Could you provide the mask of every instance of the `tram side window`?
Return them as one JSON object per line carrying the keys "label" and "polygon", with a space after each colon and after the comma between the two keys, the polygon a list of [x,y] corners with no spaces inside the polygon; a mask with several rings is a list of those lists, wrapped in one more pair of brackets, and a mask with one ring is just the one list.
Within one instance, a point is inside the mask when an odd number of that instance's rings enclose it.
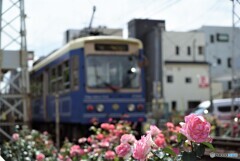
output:
{"label": "tram side window", "polygon": [[52,68],[51,70],[50,79],[50,93],[52,93],[56,92],[56,68]]}
{"label": "tram side window", "polygon": [[34,85],[35,92],[33,91],[35,93],[34,96],[36,97],[40,97],[43,93],[43,75],[41,74],[42,75],[38,76],[34,82],[35,82]]}
{"label": "tram side window", "polygon": [[57,70],[56,85],[56,91],[62,91],[63,90],[62,83],[63,83],[62,79],[63,81],[62,76],[62,64],[61,64],[57,66]]}
{"label": "tram side window", "polygon": [[34,97],[38,96],[36,94],[37,89],[37,85],[36,80],[34,77],[32,80],[31,78],[31,86],[32,96]]}
{"label": "tram side window", "polygon": [[70,73],[69,68],[69,61],[65,61],[63,65],[63,86],[64,90],[66,90],[70,89],[70,76],[69,71]]}
{"label": "tram side window", "polygon": [[74,90],[78,90],[79,86],[79,71],[78,73],[79,65],[79,57],[78,55],[74,55],[71,59],[71,89]]}

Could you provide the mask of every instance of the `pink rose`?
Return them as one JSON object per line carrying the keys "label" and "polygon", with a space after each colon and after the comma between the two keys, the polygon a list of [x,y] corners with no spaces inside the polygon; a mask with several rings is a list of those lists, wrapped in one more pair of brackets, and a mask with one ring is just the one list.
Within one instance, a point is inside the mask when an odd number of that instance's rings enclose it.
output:
{"label": "pink rose", "polygon": [[174,153],[178,155],[180,152],[179,148],[173,148],[171,149],[175,152]]}
{"label": "pink rose", "polygon": [[109,123],[102,123],[101,126],[102,129],[108,130]]}
{"label": "pink rose", "polygon": [[168,122],[166,123],[166,127],[167,127],[169,131],[173,131],[174,129],[174,124],[170,122]]}
{"label": "pink rose", "polygon": [[99,140],[102,140],[104,137],[104,135],[102,134],[97,134],[96,138]]}
{"label": "pink rose", "polygon": [[185,123],[181,122],[180,124],[182,128],[180,129],[180,133],[181,133],[187,137],[189,141],[193,141],[197,143],[206,142],[210,142],[211,140],[210,133],[211,127],[210,123],[205,120],[203,116],[198,115],[194,114],[189,114],[191,115],[185,116]]}
{"label": "pink rose", "polygon": [[98,143],[100,147],[109,147],[110,143],[107,141],[103,141],[99,143]]}
{"label": "pink rose", "polygon": [[79,143],[81,144],[86,142],[87,140],[87,138],[83,137],[79,139],[78,142]]}
{"label": "pink rose", "polygon": [[45,159],[45,155],[41,153],[40,153],[36,156],[36,160],[39,161],[43,161]]}
{"label": "pink rose", "polygon": [[178,133],[180,131],[181,127],[177,126],[176,126],[174,131],[172,131]]}
{"label": "pink rose", "polygon": [[110,160],[114,160],[115,156],[115,152],[110,150],[108,150],[105,154],[105,159]]}
{"label": "pink rose", "polygon": [[18,133],[14,133],[12,136],[13,140],[15,141],[19,140],[19,134]]}
{"label": "pink rose", "polygon": [[116,128],[115,127],[113,124],[110,124],[108,128],[108,130],[112,130]]}
{"label": "pink rose", "polygon": [[70,154],[71,156],[82,155],[84,154],[84,150],[80,148],[81,147],[77,145],[73,145],[70,150]]}
{"label": "pink rose", "polygon": [[148,133],[152,134],[150,135],[154,137],[156,136],[160,133],[162,132],[157,126],[153,125],[152,126],[151,124],[150,129],[151,130],[147,131],[147,135]]}
{"label": "pink rose", "polygon": [[131,134],[125,134],[123,135],[122,135],[121,139],[121,143],[126,143],[133,144],[136,140],[135,136]]}
{"label": "pink rose", "polygon": [[155,138],[155,140],[154,141],[157,146],[161,148],[164,148],[166,145],[166,143],[164,135],[161,133]]}
{"label": "pink rose", "polygon": [[115,129],[115,126],[112,124],[106,123],[102,123],[101,126],[102,129],[109,130],[109,131]]}
{"label": "pink rose", "polygon": [[145,160],[151,149],[152,141],[151,135],[149,134],[146,136],[142,136],[140,140],[136,142],[135,143],[133,150],[133,157],[138,160],[141,161],[145,161]]}
{"label": "pink rose", "polygon": [[59,154],[58,157],[59,160],[64,160],[64,159],[63,155]]}
{"label": "pink rose", "polygon": [[178,142],[177,141],[177,136],[176,135],[172,135],[171,137],[170,135],[170,141]]}
{"label": "pink rose", "polygon": [[131,146],[127,143],[122,143],[116,147],[115,150],[118,156],[121,157],[125,158],[126,159],[130,157],[131,155]]}
{"label": "pink rose", "polygon": [[90,144],[93,140],[91,137],[88,137],[87,140]]}

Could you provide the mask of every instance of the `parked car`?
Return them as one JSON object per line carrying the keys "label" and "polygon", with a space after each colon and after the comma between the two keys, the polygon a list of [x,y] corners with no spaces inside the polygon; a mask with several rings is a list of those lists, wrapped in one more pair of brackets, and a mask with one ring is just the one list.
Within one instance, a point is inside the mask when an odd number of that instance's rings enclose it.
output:
{"label": "parked car", "polygon": [[[234,120],[232,119],[240,114],[240,98],[236,98],[232,100],[232,98],[228,98],[226,99],[214,99],[212,102],[213,104],[211,109],[210,104],[211,104],[209,100],[201,102],[192,113],[203,115],[211,115],[215,117],[220,123],[229,123]],[[231,107],[233,102],[234,112],[234,116],[232,117]]]}

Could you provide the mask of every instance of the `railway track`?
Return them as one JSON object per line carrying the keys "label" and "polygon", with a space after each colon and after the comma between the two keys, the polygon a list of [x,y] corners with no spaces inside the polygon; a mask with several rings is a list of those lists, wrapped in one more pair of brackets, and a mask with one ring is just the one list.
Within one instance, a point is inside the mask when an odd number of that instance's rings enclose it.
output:
{"label": "railway track", "polygon": [[205,153],[205,156],[200,160],[205,161],[235,161],[240,160],[240,139],[238,138],[227,138],[215,137],[213,140],[212,144],[215,148],[215,151],[214,151],[207,149]]}

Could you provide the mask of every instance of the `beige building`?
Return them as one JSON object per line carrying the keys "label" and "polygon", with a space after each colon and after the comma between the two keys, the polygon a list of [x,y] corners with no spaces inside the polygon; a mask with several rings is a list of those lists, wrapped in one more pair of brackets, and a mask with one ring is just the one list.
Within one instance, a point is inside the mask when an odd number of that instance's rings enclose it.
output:
{"label": "beige building", "polygon": [[210,99],[209,72],[209,66],[205,59],[205,41],[204,34],[200,32],[166,32],[168,31],[162,33],[162,46],[163,68],[163,93],[165,101],[167,102],[170,110],[175,109],[179,111],[185,112],[195,107],[202,101]]}

